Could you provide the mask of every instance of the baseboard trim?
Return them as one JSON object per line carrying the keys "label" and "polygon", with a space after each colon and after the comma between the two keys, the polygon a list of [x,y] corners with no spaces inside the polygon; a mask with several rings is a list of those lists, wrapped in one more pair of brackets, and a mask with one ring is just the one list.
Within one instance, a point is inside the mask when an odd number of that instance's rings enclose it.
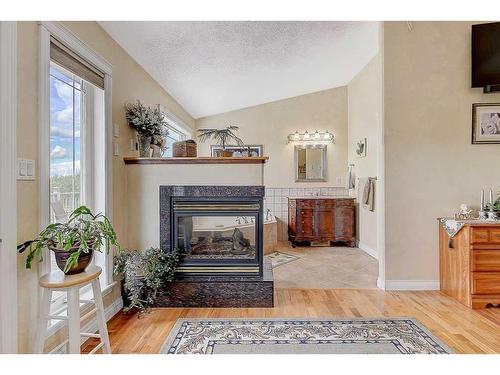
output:
{"label": "baseboard trim", "polygon": [[[121,297],[119,297],[109,305],[105,309],[105,318],[107,322],[118,313],[123,307],[123,301]],[[81,328],[81,332],[89,332],[94,333],[98,331],[97,323],[95,318]],[[68,348],[66,344],[61,347],[57,347],[48,353],[52,354],[67,354]],[[87,337],[81,337],[81,345],[90,338]]]}
{"label": "baseboard trim", "polygon": [[385,290],[394,291],[409,291],[430,290],[440,290],[440,280],[385,280]]}
{"label": "baseboard trim", "polygon": [[378,288],[382,290],[386,290],[386,287],[385,280],[381,279],[383,278],[378,277],[377,279],[377,283],[376,284]]}
{"label": "baseboard trim", "polygon": [[360,241],[357,241],[357,247],[362,250],[373,258],[378,260],[378,252]]}

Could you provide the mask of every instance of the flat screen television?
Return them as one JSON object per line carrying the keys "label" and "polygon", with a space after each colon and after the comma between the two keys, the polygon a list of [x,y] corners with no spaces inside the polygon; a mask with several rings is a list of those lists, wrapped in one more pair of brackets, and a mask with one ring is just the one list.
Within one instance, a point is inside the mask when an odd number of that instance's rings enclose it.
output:
{"label": "flat screen television", "polygon": [[483,87],[485,92],[500,91],[500,22],[478,24],[472,26],[472,71],[471,78],[472,87]]}

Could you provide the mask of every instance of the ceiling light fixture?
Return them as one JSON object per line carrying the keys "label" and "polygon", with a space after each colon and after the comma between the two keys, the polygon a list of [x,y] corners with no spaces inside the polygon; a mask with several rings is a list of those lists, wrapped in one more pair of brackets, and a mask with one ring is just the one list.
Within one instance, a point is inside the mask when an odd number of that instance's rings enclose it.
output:
{"label": "ceiling light fixture", "polygon": [[287,139],[289,144],[291,142],[318,143],[316,144],[333,143],[334,138],[332,134],[328,131],[324,132],[320,132],[316,130],[312,135],[307,131],[300,133],[297,131],[288,135]]}

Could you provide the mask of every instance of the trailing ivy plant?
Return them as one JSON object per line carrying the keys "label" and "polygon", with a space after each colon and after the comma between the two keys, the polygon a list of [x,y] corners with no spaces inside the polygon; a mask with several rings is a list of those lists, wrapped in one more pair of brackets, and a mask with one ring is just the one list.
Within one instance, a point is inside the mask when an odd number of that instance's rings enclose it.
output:
{"label": "trailing ivy plant", "polygon": [[83,253],[88,253],[92,250],[101,251],[104,245],[108,251],[111,245],[120,247],[115,232],[108,218],[101,213],[95,215],[87,206],[80,206],[72,212],[66,223],[54,223],[49,225],[34,239],[26,242],[18,246],[18,251],[21,253],[27,250],[28,254],[26,258],[26,268],[30,269],[35,258],[41,258],[43,249],[47,248],[54,251],[63,251],[72,253],[65,263],[64,272],[66,272],[78,264],[79,257]]}
{"label": "trailing ivy plant", "polygon": [[176,266],[178,262],[177,251],[169,253],[164,252],[157,248],[151,248],[144,251],[134,250],[122,250],[115,256],[114,265],[114,273],[123,277],[123,285],[126,296],[124,311],[127,312],[136,307],[142,313],[146,311],[148,307],[154,304],[157,298],[162,294],[167,283],[173,280]]}

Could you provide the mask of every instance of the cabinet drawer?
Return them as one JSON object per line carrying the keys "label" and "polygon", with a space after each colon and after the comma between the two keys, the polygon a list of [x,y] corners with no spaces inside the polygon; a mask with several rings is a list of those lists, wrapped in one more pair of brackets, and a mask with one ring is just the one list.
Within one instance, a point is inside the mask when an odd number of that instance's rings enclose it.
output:
{"label": "cabinet drawer", "polygon": [[312,199],[307,199],[303,200],[297,200],[297,209],[306,208],[311,208],[309,209],[315,208],[316,204],[316,201]]}
{"label": "cabinet drawer", "polygon": [[488,229],[478,228],[472,228],[471,233],[471,242],[474,243],[485,243],[489,242],[489,231]]}
{"label": "cabinet drawer", "polygon": [[472,272],[472,294],[500,294],[500,272]]}
{"label": "cabinet drawer", "polygon": [[496,271],[500,272],[500,250],[476,250],[471,253],[471,271]]}
{"label": "cabinet drawer", "polygon": [[352,199],[338,199],[335,201],[335,205],[338,206],[354,206],[354,200]]}
{"label": "cabinet drawer", "polygon": [[500,243],[500,229],[490,229],[489,232],[489,241],[493,243]]}

